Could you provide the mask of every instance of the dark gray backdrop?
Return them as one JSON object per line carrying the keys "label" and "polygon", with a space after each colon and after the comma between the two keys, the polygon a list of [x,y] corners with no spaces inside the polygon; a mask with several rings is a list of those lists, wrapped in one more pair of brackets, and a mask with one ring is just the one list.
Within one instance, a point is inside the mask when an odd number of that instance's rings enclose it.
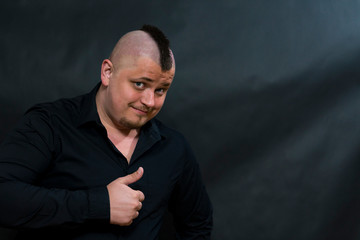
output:
{"label": "dark gray backdrop", "polygon": [[[69,1],[1,1],[0,9],[0,139],[10,129],[25,110],[35,103],[73,96],[89,91],[99,80],[100,64],[109,54],[113,46],[121,35],[146,23],[157,25],[168,35],[176,58],[177,73],[165,105],[159,117],[167,124],[183,132],[194,148],[201,166],[205,183],[214,206],[214,225],[213,239],[285,240],[292,239],[360,239],[360,153],[359,149],[360,137],[360,83],[360,2],[356,0],[257,0],[125,1]],[[166,223],[161,239],[171,239],[171,224]],[[14,232],[2,228],[0,239],[10,239]]]}

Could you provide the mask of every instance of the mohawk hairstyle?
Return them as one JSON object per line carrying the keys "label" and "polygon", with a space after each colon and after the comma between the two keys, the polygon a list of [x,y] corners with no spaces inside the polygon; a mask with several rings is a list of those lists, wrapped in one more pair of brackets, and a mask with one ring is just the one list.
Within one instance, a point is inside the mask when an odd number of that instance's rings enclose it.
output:
{"label": "mohawk hairstyle", "polygon": [[171,69],[173,62],[172,64],[172,59],[170,53],[169,41],[167,38],[161,30],[154,26],[145,24],[145,26],[144,24],[140,30],[141,30],[149,34],[157,44],[160,54],[160,63],[162,71],[167,71]]}

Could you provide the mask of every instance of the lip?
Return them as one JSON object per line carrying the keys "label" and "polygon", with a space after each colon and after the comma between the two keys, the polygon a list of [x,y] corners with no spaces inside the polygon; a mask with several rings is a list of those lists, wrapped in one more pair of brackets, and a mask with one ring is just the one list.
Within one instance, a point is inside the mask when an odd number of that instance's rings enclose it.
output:
{"label": "lip", "polygon": [[148,111],[141,110],[137,108],[133,107],[132,107],[135,111],[136,112],[141,115],[147,115],[148,113]]}

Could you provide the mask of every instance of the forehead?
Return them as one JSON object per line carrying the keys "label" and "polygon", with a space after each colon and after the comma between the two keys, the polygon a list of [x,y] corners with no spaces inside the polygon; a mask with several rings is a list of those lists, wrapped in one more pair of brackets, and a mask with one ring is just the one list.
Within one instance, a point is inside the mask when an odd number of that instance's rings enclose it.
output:
{"label": "forehead", "polygon": [[174,67],[172,68],[168,71],[162,71],[161,67],[157,61],[155,61],[151,58],[142,56],[137,58],[134,63],[133,69],[136,73],[148,76],[150,79],[154,80],[171,81],[174,77],[175,73],[175,69]]}

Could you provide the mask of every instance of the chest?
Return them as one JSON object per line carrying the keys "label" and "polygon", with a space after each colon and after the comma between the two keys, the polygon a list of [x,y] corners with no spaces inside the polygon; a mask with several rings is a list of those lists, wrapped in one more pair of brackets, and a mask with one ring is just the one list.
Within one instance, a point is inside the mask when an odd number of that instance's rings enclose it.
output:
{"label": "chest", "polygon": [[[73,190],[82,189],[87,189],[95,187],[104,187],[111,182],[119,177],[125,176],[137,170],[140,166],[144,168],[144,176],[130,187],[142,191],[145,195],[147,206],[146,208],[149,214],[158,207],[166,205],[181,173],[183,161],[182,156],[168,147],[169,143],[163,140],[155,141],[140,138],[136,142],[132,141],[114,144],[105,136],[97,134],[91,131],[87,131],[87,134],[74,133],[70,136],[65,134],[61,135],[61,151],[56,154],[51,165],[39,184],[46,187],[53,188],[61,188]],[[134,159],[129,163],[122,153],[125,149],[129,150]]]}

